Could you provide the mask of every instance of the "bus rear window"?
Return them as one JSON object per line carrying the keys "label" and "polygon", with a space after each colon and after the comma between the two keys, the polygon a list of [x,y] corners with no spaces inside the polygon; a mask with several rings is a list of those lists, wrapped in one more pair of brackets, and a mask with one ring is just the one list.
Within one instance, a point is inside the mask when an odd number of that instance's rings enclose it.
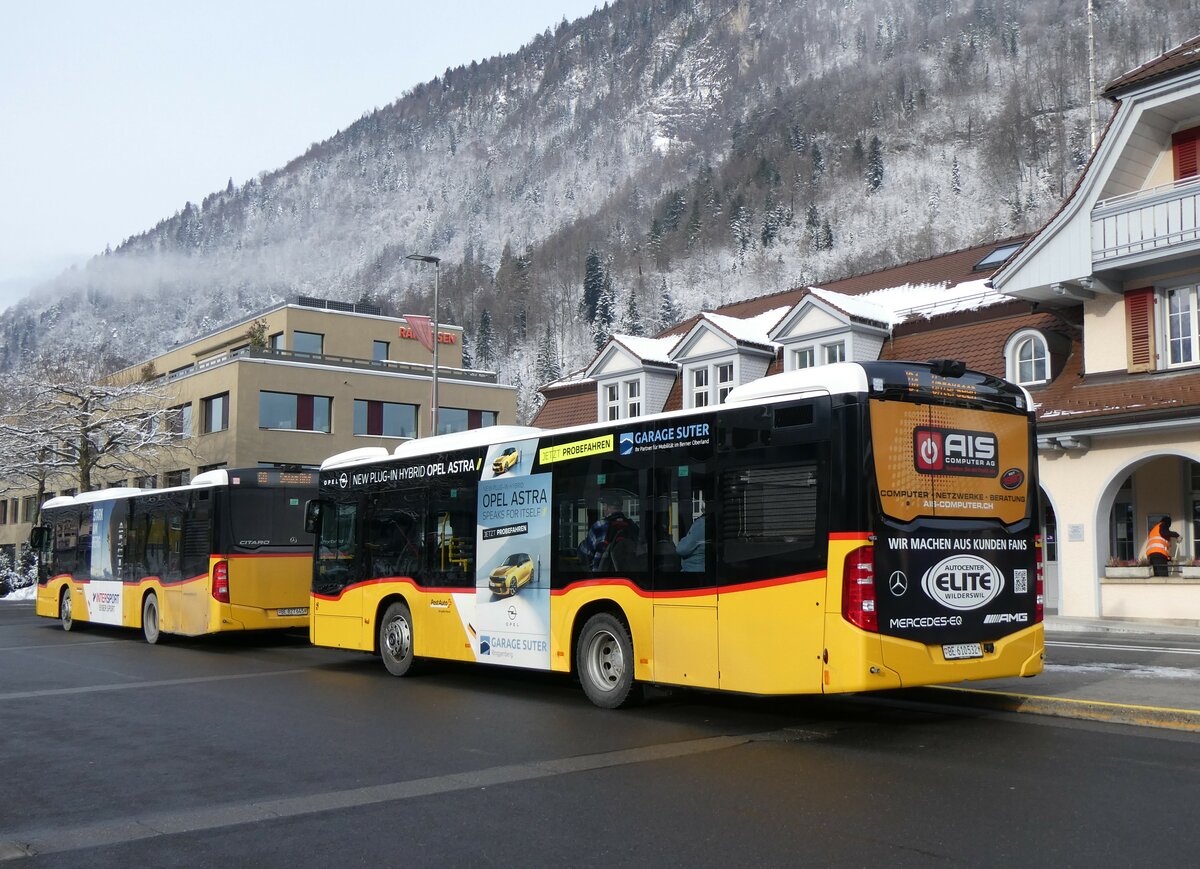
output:
{"label": "bus rear window", "polygon": [[240,548],[277,547],[312,547],[314,537],[304,531],[304,506],[306,498],[312,495],[311,490],[280,488],[231,488],[229,494],[231,527],[234,533],[233,543]]}

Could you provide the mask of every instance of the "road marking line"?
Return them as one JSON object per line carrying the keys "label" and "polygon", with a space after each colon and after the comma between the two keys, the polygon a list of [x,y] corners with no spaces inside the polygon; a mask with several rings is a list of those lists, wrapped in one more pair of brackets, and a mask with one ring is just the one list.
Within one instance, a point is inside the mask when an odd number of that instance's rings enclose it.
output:
{"label": "road marking line", "polygon": [[1108,650],[1171,653],[1194,655],[1200,655],[1200,649],[1175,647],[1140,646],[1060,641],[1054,641],[1044,644],[1049,647],[1065,647]]}
{"label": "road marking line", "polygon": [[771,734],[719,736],[557,759],[494,767],[467,772],[316,794],[122,818],[72,828],[8,832],[0,843],[0,861],[122,844],[167,835],[204,831],[323,812],[487,787],[625,765],[645,763],[724,750],[767,739]]}
{"label": "road marking line", "polygon": [[72,695],[136,689],[179,686],[184,685],[298,674],[311,672],[311,667],[278,671],[174,679],[110,684],[69,688],[47,689],[0,694],[0,701]]}
{"label": "road marking line", "polygon": [[61,642],[24,646],[4,647],[0,647],[0,652],[22,651],[46,648],[53,648],[72,649],[77,647],[101,645],[128,642],[127,640],[117,639],[110,640],[83,641],[75,642]]}

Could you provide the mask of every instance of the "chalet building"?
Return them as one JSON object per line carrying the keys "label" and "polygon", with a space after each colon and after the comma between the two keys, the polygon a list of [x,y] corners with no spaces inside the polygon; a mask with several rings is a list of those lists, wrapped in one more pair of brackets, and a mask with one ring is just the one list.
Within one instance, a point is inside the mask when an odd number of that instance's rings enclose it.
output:
{"label": "chalet building", "polygon": [[[994,287],[1006,295],[1077,320],[1082,325],[1061,372],[1049,365],[1046,384],[1033,392],[1041,404],[1039,450],[1042,485],[1059,519],[1064,612],[1087,617],[1200,619],[1200,580],[1191,577],[1200,554],[1200,319],[1200,35],[1113,81],[1104,92],[1117,109],[1081,179],[1058,213],[993,276]],[[1148,530],[1164,513],[1172,516],[1181,544],[1169,577],[1145,577],[1146,569],[1125,569],[1136,561]]]}
{"label": "chalet building", "polygon": [[[257,313],[112,375],[115,381],[149,375],[162,378],[171,398],[172,420],[187,449],[175,450],[171,462],[136,478],[101,477],[101,486],[165,487],[186,483],[197,473],[224,467],[316,467],[328,456],[359,447],[380,446],[390,449],[408,440],[429,434],[433,359],[404,319],[382,316],[378,308],[303,297]],[[516,388],[497,384],[496,374],[462,368],[462,327],[442,324],[438,335],[439,434],[516,421]],[[37,503],[33,493],[9,493],[0,500],[0,545],[12,556],[28,538]],[[266,346],[250,341],[250,326],[262,321]],[[63,494],[74,494],[72,481],[58,480],[49,484]]]}
{"label": "chalet building", "polygon": [[[1054,217],[1032,236],[744,302],[693,318],[653,339],[615,336],[584,371],[541,389],[546,400],[533,424],[548,427],[719,403],[729,386],[769,373],[845,360],[959,358],[975,369],[1005,377],[1028,388],[1037,408],[1047,610],[1070,616],[1200,622],[1200,36],[1113,81],[1103,92],[1117,107],[1096,151],[1075,188]],[[1147,531],[1164,515],[1172,515],[1180,546],[1165,578],[1138,564]]]}

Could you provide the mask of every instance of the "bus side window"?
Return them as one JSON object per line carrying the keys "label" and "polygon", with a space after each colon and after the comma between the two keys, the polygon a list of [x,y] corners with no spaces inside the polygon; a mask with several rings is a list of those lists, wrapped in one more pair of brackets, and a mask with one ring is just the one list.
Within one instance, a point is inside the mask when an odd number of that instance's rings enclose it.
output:
{"label": "bus side window", "polygon": [[423,552],[425,548],[424,533],[424,491],[401,490],[377,495],[363,527],[363,553],[367,579],[402,577],[421,583],[426,575]]}
{"label": "bus side window", "polygon": [[54,538],[52,544],[52,575],[74,574],[76,569],[79,525],[78,516],[65,516],[54,523]]}
{"label": "bus side window", "polygon": [[818,528],[822,503],[821,464],[814,459],[800,459],[785,465],[755,465],[722,473],[720,488],[720,529],[718,537],[721,556],[721,579],[752,580],[779,577],[823,568],[825,559],[823,528]]}
{"label": "bus side window", "polygon": [[654,536],[652,544],[654,569],[658,577],[683,573],[702,574],[711,570],[713,529],[707,518],[708,507],[712,497],[713,476],[706,472],[704,465],[686,465],[657,467],[655,473]]}
{"label": "bus side window", "polygon": [[75,577],[82,579],[90,579],[92,544],[92,523],[90,505],[82,505],[77,540],[76,555],[73,573]]}
{"label": "bus side window", "polygon": [[426,518],[426,555],[433,585],[440,586],[471,588],[475,587],[474,552],[477,489],[473,482],[465,485],[438,486],[431,491]]}

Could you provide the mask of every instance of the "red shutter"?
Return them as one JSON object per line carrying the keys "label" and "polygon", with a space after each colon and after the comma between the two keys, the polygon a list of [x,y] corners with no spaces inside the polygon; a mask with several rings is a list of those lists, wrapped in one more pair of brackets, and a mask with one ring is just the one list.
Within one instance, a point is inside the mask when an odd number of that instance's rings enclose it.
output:
{"label": "red shutter", "polygon": [[296,429],[309,431],[313,430],[314,418],[314,411],[313,396],[309,395],[296,395],[297,405],[297,418]]}
{"label": "red shutter", "polygon": [[1200,126],[1172,134],[1172,147],[1174,162],[1174,179],[1179,180],[1189,178],[1200,174]]}
{"label": "red shutter", "polygon": [[1143,288],[1126,293],[1125,300],[1127,329],[1128,371],[1132,372],[1153,370],[1156,366],[1156,355],[1154,347],[1154,288]]}

